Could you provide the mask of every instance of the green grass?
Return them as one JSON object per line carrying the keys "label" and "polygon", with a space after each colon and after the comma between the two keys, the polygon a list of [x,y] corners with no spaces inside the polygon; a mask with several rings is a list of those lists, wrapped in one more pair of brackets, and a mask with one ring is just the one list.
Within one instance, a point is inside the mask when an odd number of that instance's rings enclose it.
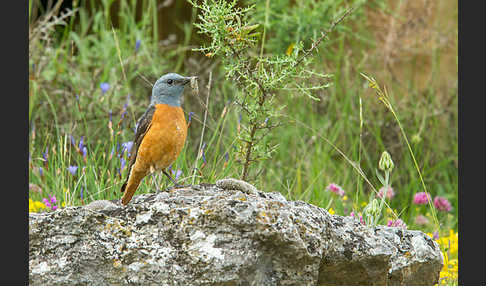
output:
{"label": "green grass", "polygon": [[[160,35],[153,25],[159,20],[153,2],[142,2],[148,12],[135,22],[133,1],[120,1],[117,27],[112,28],[109,2],[103,1],[102,8],[91,14],[81,7],[62,25],[58,25],[46,33],[49,43],[39,36],[31,39],[29,94],[29,182],[43,189],[41,193],[30,189],[28,197],[37,202],[54,195],[60,204],[79,205],[100,199],[119,199],[122,195],[119,190],[127,173],[126,167],[119,172],[121,144],[133,140],[135,123],[148,104],[152,83],[163,73],[170,71],[199,76],[199,98],[186,91],[183,106],[186,114],[194,111],[185,147],[171,169],[182,170],[180,184],[211,182],[224,177],[241,177],[241,169],[233,146],[238,130],[238,108],[231,101],[236,87],[226,80],[216,60],[189,50],[205,40],[197,36],[192,26],[196,11],[191,11],[190,21],[177,23],[173,29],[185,36],[177,44],[157,45],[155,39]],[[263,191],[279,191],[289,199],[302,200],[327,209],[332,208],[338,215],[349,215],[350,211],[361,212],[372,197],[371,183],[376,190],[381,187],[376,171],[381,153],[387,149],[396,165],[391,175],[391,184],[396,194],[379,222],[384,225],[396,213],[410,228],[431,232],[437,229],[429,206],[417,206],[412,203],[414,194],[425,189],[433,196],[444,196],[452,205],[452,212],[436,212],[442,234],[447,235],[450,228],[457,232],[458,187],[457,164],[457,65],[448,73],[448,51],[438,47],[431,50],[430,72],[425,84],[419,85],[415,79],[418,66],[422,65],[420,55],[414,56],[399,70],[405,80],[397,81],[383,67],[380,52],[381,45],[365,25],[367,14],[360,12],[331,35],[314,57],[315,71],[333,74],[331,87],[312,94],[321,100],[315,102],[304,96],[288,92],[278,95],[278,103],[285,106],[281,120],[283,125],[270,134],[268,139],[278,144],[278,148],[271,158],[252,166],[261,173],[253,183]],[[395,115],[379,101],[360,72],[376,78],[381,87],[386,86]],[[272,38],[264,45],[277,51],[285,48],[289,39],[278,41],[279,32],[272,34],[271,24],[265,34]],[[135,194],[154,192],[153,178],[148,175]],[[336,183],[346,191],[346,201],[325,189],[331,183]],[[419,213],[429,218],[429,224],[417,225],[414,219]],[[88,154],[84,156],[76,148],[82,135]],[[165,188],[171,185],[163,175],[157,175],[159,186]],[[108,82],[111,88],[104,95],[99,87],[101,82]],[[259,14],[265,16],[265,1],[257,2]],[[446,21],[457,21],[457,15],[453,18],[437,20],[439,28]],[[68,172],[68,166],[78,166],[76,174]],[[136,40],[141,40],[140,49],[135,53]],[[205,165],[200,152],[200,146],[204,146]],[[207,87],[210,71],[212,75],[210,92]],[[29,0],[29,16],[35,7]],[[76,145],[71,144],[71,135],[76,139]],[[42,157],[47,148],[47,163]],[[404,139],[404,133],[409,140],[410,149]],[[39,27],[38,23],[31,22],[31,27]],[[208,101],[206,119],[204,106]],[[122,158],[128,161],[126,151]],[[354,168],[350,162],[357,162]]]}

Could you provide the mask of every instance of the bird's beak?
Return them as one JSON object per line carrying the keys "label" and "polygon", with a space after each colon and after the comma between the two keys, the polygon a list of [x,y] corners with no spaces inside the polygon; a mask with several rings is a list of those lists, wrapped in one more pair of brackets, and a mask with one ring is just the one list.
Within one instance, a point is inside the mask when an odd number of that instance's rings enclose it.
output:
{"label": "bird's beak", "polygon": [[197,76],[193,76],[191,77],[186,77],[182,80],[182,84],[185,85],[189,83],[190,83],[193,78],[196,79],[197,79]]}

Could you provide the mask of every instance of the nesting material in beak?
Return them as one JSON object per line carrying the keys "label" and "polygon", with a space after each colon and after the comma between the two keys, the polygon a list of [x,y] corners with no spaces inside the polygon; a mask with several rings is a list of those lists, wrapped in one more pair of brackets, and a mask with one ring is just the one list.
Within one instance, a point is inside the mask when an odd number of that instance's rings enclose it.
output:
{"label": "nesting material in beak", "polygon": [[198,95],[199,91],[198,93],[198,85],[197,78],[198,80],[197,76],[194,76],[190,78],[190,83],[192,91],[193,96],[194,95]]}

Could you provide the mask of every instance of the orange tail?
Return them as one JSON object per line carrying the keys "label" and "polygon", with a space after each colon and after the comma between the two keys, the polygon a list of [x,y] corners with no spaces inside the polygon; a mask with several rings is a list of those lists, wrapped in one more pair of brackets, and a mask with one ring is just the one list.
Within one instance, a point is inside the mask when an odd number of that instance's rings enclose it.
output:
{"label": "orange tail", "polygon": [[126,183],[122,186],[121,191],[125,191],[124,192],[122,199],[122,203],[123,205],[127,205],[129,203],[138,187],[143,178],[146,176],[146,172],[138,172],[132,171],[129,176],[129,177]]}

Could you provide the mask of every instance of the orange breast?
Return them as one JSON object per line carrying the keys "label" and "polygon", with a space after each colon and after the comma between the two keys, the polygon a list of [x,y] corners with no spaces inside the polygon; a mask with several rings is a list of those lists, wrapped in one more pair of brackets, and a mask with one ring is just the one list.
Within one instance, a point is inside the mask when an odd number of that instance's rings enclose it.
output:
{"label": "orange breast", "polygon": [[184,145],[187,134],[187,125],[183,111],[181,107],[175,107],[164,104],[157,104],[152,120],[151,126],[145,135],[140,145],[137,156],[137,165],[139,164],[149,168],[153,166],[156,170],[160,170],[166,168],[176,160]]}

